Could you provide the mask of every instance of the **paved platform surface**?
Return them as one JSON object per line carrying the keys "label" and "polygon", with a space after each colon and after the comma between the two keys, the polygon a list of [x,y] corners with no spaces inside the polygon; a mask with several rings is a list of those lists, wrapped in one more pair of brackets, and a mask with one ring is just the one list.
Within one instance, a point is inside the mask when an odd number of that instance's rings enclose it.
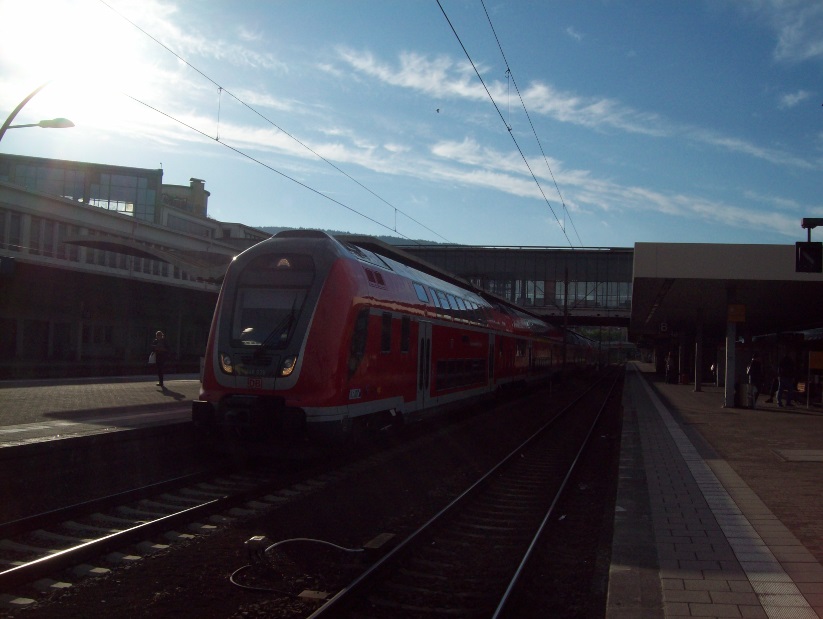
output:
{"label": "paved platform surface", "polygon": [[692,385],[665,384],[649,364],[629,364],[624,391],[624,426],[607,615],[610,619],[697,617],[823,618],[823,411],[801,405],[785,409],[759,401],[757,410],[724,408],[722,389],[708,384],[697,393]]}
{"label": "paved platform surface", "polygon": [[157,424],[184,421],[191,418],[191,400],[198,398],[200,383],[197,374],[175,374],[166,377],[164,389],[156,385],[156,376],[10,381],[0,381],[0,447],[9,446]]}

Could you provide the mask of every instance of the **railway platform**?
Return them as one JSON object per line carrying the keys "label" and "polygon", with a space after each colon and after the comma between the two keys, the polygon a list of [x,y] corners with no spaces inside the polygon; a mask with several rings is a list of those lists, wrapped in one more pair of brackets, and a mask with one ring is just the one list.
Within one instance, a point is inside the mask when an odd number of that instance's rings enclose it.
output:
{"label": "railway platform", "polygon": [[802,405],[780,408],[761,397],[756,409],[723,408],[723,389],[708,384],[696,392],[693,385],[666,384],[650,364],[628,364],[623,398],[624,422],[606,617],[610,619],[668,617],[823,618],[823,418],[823,410]]}
{"label": "railway platform", "polygon": [[65,438],[110,432],[166,423],[178,423],[191,418],[191,400],[197,398],[199,391],[199,378],[197,374],[173,374],[166,377],[164,389],[156,386],[156,376],[142,376],[0,381],[0,448],[41,443]]}

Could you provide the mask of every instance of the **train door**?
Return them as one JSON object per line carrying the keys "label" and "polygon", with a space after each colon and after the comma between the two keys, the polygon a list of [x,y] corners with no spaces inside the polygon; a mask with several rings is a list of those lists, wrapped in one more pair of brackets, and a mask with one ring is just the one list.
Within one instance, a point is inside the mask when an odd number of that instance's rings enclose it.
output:
{"label": "train door", "polygon": [[431,395],[431,356],[432,334],[432,323],[423,321],[419,322],[418,345],[418,366],[417,389],[417,409],[420,410],[427,408],[430,404]]}
{"label": "train door", "polygon": [[488,385],[491,391],[495,386],[494,375],[495,377],[495,335],[490,333],[489,336],[488,365]]}

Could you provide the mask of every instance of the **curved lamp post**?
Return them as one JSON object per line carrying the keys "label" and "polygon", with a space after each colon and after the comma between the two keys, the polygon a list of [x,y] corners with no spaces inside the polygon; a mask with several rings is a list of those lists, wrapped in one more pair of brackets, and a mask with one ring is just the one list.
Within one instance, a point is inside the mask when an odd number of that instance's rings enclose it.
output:
{"label": "curved lamp post", "polygon": [[0,128],[0,139],[1,141],[7,129],[38,126],[44,128],[67,128],[75,126],[73,122],[64,118],[58,118],[47,120],[41,120],[40,122],[32,124],[11,125],[11,123],[19,112],[28,102],[32,98],[50,82],[45,82],[26,97],[21,102],[12,112]]}

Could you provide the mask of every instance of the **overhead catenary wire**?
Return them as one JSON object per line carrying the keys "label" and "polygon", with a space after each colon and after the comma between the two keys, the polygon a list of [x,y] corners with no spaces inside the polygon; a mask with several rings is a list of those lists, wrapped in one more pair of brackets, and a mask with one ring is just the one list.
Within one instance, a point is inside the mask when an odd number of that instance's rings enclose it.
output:
{"label": "overhead catenary wire", "polygon": [[564,200],[558,184],[547,158],[540,140],[532,121],[522,96],[517,85],[507,59],[503,50],[502,45],[497,34],[485,4],[484,0],[480,0],[488,21],[493,33],[502,57],[506,66],[507,85],[508,83],[508,78],[511,78],[511,83],[514,87],[520,99],[522,106],[532,130],[554,184],[564,210],[567,215],[582,248],[583,243],[569,212]]}
{"label": "overhead catenary wire", "polygon": [[408,240],[412,239],[396,231],[396,213],[400,213],[419,226],[440,238],[448,243],[453,243],[451,241],[389,202],[316,151],[228,90],[165,44],[109,4],[104,0],[98,0],[104,5],[125,21],[141,32],[162,47],[180,61],[218,88],[218,97],[225,93],[247,109],[271,125],[366,191],[384,203],[395,211],[395,228],[384,225],[348,206],[269,166],[236,148],[230,146],[219,139],[219,125],[220,103],[218,98],[218,121],[216,137],[212,138],[205,133],[192,127],[168,114],[166,114],[136,98],[127,95],[135,101],[165,115],[175,121],[204,135],[259,164],[308,189],[389,230],[393,231]]}
{"label": "overhead catenary wire", "polygon": [[398,232],[391,227],[361,212],[286,174],[241,150],[215,138],[203,131],[127,93],[123,93],[123,95],[136,102],[205,137],[254,162],[312,192],[390,231],[392,231],[415,244],[422,245],[418,241]]}
{"label": "overhead catenary wire", "polygon": [[498,105],[495,101],[469,53],[442,5],[440,0],[436,0],[439,8],[462,49],[499,116],[506,127],[507,131],[531,175],[549,209],[557,222],[570,247],[574,247],[557,215],[554,210],[519,144]]}

